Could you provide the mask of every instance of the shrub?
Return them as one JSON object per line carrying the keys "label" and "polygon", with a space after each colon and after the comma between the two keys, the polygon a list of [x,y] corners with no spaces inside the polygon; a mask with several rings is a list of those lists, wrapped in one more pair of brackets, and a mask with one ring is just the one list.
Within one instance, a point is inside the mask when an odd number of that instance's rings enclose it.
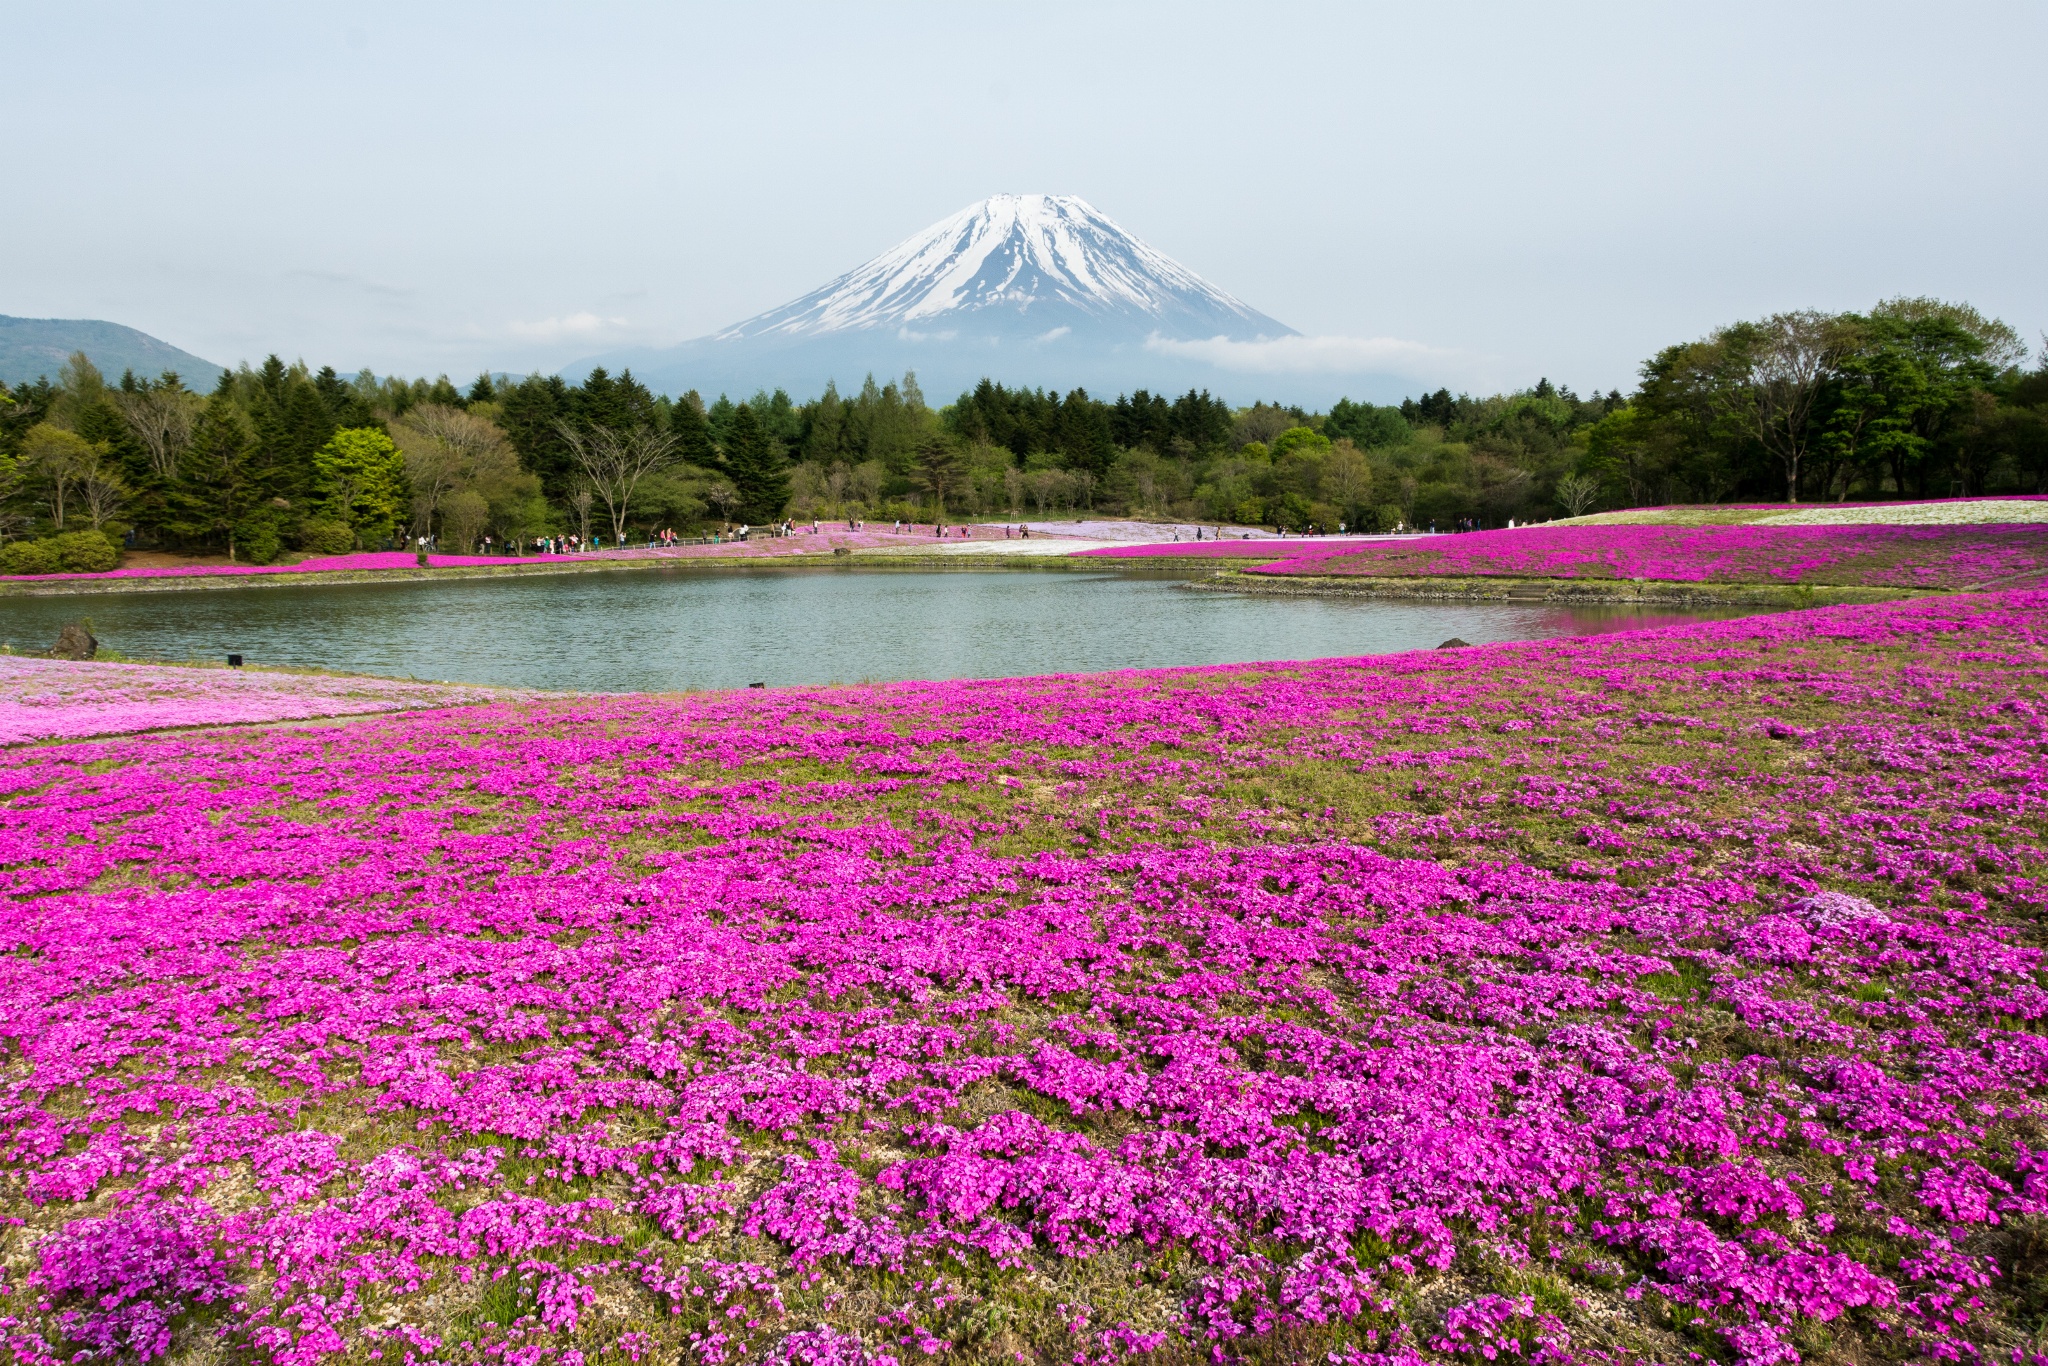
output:
{"label": "shrub", "polygon": [[347,523],[335,518],[315,517],[305,520],[300,526],[297,539],[301,549],[322,554],[345,554],[354,550],[356,543],[355,532]]}
{"label": "shrub", "polygon": [[62,571],[74,573],[98,573],[115,569],[121,554],[114,543],[98,529],[60,534],[46,542],[51,548]]}
{"label": "shrub", "polygon": [[1303,531],[1314,519],[1314,510],[1309,501],[1297,493],[1290,492],[1284,495],[1276,504],[1269,499],[1267,506],[1268,513],[1274,523],[1291,531]]}
{"label": "shrub", "polygon": [[231,536],[238,558],[257,565],[268,564],[274,561],[282,549],[282,541],[276,526],[270,520],[253,518],[236,526]]}
{"label": "shrub", "polygon": [[59,572],[61,567],[60,557],[51,541],[19,541],[0,547],[0,572],[10,575],[38,575]]}

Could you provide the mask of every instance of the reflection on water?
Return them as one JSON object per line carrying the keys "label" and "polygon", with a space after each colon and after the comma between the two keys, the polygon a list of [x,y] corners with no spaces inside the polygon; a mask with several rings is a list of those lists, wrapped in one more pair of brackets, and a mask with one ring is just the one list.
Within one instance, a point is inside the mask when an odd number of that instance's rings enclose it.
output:
{"label": "reflection on water", "polygon": [[46,649],[63,622],[87,617],[105,646],[131,657],[176,660],[242,654],[251,666],[274,664],[511,686],[600,691],[649,691],[912,678],[992,677],[1383,653],[1431,647],[1454,635],[1472,643],[1622,630],[1749,612],[1647,613],[1630,609],[1275,597],[1187,591],[1175,575],[1025,571],[761,570],[668,569],[504,579],[0,599],[0,634],[15,651]]}

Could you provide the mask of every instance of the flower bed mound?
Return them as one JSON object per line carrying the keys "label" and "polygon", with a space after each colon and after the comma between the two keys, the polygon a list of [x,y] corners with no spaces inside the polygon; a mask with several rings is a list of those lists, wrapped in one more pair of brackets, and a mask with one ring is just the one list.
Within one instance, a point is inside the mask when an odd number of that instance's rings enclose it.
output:
{"label": "flower bed mound", "polygon": [[1031,680],[501,704],[298,731],[181,734],[20,751],[0,774],[0,1036],[6,1039],[0,1329],[15,1359],[612,1364],[1075,1360],[1416,1362],[2034,1360],[2048,1203],[2048,985],[2043,976],[2048,594],[2013,592],[1371,660]]}
{"label": "flower bed mound", "polygon": [[1392,577],[1504,577],[1601,580],[1649,580],[1694,583],[1772,583],[1955,590],[1983,587],[2033,587],[2048,583],[2048,525],[1971,527],[1843,526],[1785,527],[1739,526],[1697,527],[1608,525],[1535,527],[1437,537],[1362,548],[1310,548],[1252,571],[1263,574]]}
{"label": "flower bed mound", "polygon": [[1689,526],[1751,524],[1782,525],[1948,525],[2048,522],[2048,495],[2007,495],[1907,501],[1861,502],[1792,505],[1784,503],[1684,505],[1630,508],[1566,519],[1561,525],[1665,524]]}
{"label": "flower bed mound", "polygon": [[40,740],[62,740],[168,728],[262,723],[474,703],[503,696],[501,689],[368,678],[103,662],[75,662],[0,655],[0,746]]}
{"label": "flower bed mound", "polygon": [[1328,540],[1272,537],[1193,542],[1167,542],[1103,547],[1073,552],[1079,557],[1100,558],[1151,558],[1172,557],[1273,560],[1291,559],[1309,550],[1321,553],[1337,553],[1356,550],[1375,543],[1363,538],[1332,537]]}

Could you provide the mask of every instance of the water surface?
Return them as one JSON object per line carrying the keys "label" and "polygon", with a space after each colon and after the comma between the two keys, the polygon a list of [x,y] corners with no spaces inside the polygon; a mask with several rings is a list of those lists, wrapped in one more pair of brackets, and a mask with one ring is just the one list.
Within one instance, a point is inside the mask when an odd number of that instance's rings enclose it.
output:
{"label": "water surface", "polygon": [[1472,643],[1572,635],[1749,614],[1741,611],[1683,613],[1524,604],[1419,603],[1231,594],[1181,588],[1182,575],[1140,572],[802,570],[762,569],[671,569],[508,578],[0,599],[0,635],[14,651],[46,650],[64,621],[87,618],[104,646],[133,658],[214,660],[239,652],[250,666],[278,664],[400,677],[585,691],[651,691],[900,679],[945,679],[1332,657],[1429,648],[1454,635]]}

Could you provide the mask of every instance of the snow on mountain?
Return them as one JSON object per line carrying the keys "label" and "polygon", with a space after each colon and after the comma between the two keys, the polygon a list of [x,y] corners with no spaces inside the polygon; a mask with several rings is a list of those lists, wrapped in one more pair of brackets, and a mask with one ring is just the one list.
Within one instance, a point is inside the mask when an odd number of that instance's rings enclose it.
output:
{"label": "snow on mountain", "polygon": [[926,336],[1045,337],[1067,328],[1100,336],[1253,339],[1296,335],[1293,330],[1252,309],[1147,244],[1076,196],[996,195],[950,216],[821,288],[796,300],[712,335],[712,342],[794,340],[854,331],[896,330],[911,338]]}
{"label": "snow on mountain", "polygon": [[828,382],[856,388],[867,375],[887,379],[915,370],[925,392],[942,402],[988,377],[1009,385],[1114,394],[1144,388],[1173,394],[1198,387],[1324,403],[1342,394],[1377,400],[1407,393],[1405,382],[1374,373],[1337,375],[1326,366],[1305,377],[1253,364],[1274,350],[1292,351],[1318,343],[1252,308],[1142,241],[1076,196],[998,195],[955,213],[808,295],[715,333],[667,347],[640,347],[585,357],[562,372],[578,380],[596,366],[626,369],[662,393],[745,394],[781,386],[797,397],[819,394]]}

